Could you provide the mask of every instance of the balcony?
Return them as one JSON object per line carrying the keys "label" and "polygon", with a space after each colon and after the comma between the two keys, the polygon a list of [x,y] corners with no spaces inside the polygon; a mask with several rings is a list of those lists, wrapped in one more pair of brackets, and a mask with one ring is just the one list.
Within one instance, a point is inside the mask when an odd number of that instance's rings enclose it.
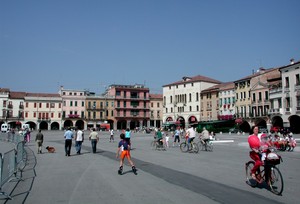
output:
{"label": "balcony", "polygon": [[68,118],[79,118],[81,116],[77,114],[70,114],[69,113]]}
{"label": "balcony", "polygon": [[276,108],[274,109],[270,109],[268,110],[268,114],[272,115],[272,114],[276,115],[274,114],[283,114],[283,109],[281,108]]}
{"label": "balcony", "polygon": [[19,109],[24,109],[24,105],[19,105]]}
{"label": "balcony", "polygon": [[8,104],[8,106],[6,106],[10,109],[14,108],[13,107],[13,105],[12,104]]}

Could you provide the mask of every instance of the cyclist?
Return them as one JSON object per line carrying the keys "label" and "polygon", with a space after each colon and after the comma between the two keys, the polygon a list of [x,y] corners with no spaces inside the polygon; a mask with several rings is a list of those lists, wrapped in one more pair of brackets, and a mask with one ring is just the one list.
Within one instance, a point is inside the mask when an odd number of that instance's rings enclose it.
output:
{"label": "cyclist", "polygon": [[261,142],[259,137],[258,134],[259,130],[258,126],[254,126],[253,130],[253,134],[248,137],[248,143],[252,151],[250,153],[250,158],[254,160],[255,163],[252,169],[251,170],[251,175],[253,179],[258,181],[260,184],[261,180],[259,179],[257,179],[255,174],[256,172],[259,168],[263,164],[261,160],[261,156],[259,151],[261,146]]}
{"label": "cyclist", "polygon": [[163,133],[162,133],[160,128],[159,128],[156,133],[156,141],[159,145],[163,145]]}
{"label": "cyclist", "polygon": [[189,127],[186,132],[186,136],[188,136],[188,150],[191,150],[190,145],[192,141],[193,141],[196,136],[196,132],[192,126],[191,125],[187,126]]}
{"label": "cyclist", "polygon": [[[210,138],[208,130],[207,131],[205,127],[203,127],[203,130],[201,134],[200,135],[200,139],[202,139],[203,143],[206,144],[209,142]],[[207,152],[207,147],[205,144],[205,149]]]}

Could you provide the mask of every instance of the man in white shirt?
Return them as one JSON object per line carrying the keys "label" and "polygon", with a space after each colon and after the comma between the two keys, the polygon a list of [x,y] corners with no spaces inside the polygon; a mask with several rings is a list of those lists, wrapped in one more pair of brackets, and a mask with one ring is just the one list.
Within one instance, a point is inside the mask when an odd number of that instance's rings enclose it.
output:
{"label": "man in white shirt", "polygon": [[194,139],[196,136],[196,132],[192,126],[190,124],[189,127],[186,132],[186,133],[188,136],[188,146],[190,150],[190,144]]}
{"label": "man in white shirt", "polygon": [[84,136],[83,131],[77,128],[76,129],[75,140],[75,144],[76,152],[77,154],[81,154],[81,147],[84,140]]}

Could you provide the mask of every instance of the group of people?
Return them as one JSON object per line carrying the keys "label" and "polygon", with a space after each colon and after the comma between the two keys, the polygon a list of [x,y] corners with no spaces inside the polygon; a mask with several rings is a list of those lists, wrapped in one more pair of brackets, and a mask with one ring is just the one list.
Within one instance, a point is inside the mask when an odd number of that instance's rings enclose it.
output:
{"label": "group of people", "polygon": [[[180,144],[180,138],[187,139],[188,145],[189,146],[192,141],[196,138],[197,134],[195,128],[190,125],[189,126],[187,130],[184,130],[178,126],[172,134],[171,132],[172,137],[174,137],[173,146],[172,144],[173,147],[181,145]],[[164,144],[167,147],[169,147],[169,133],[166,131],[165,133],[161,127],[159,130],[158,128],[155,132],[154,139],[155,137],[156,141],[162,145]],[[213,140],[215,137],[215,133],[211,132],[211,133],[204,127],[202,132],[199,135],[199,139],[200,139],[204,142],[208,142],[209,140]],[[184,137],[181,135],[185,135]]]}
{"label": "group of people", "polygon": [[[81,154],[81,150],[82,144],[84,141],[84,133],[81,129],[75,128],[75,131],[71,131],[73,130],[69,127],[65,133],[64,132],[65,144],[65,156],[70,156],[71,152],[72,142],[73,138],[75,141],[76,154],[80,155]],[[97,145],[99,138],[98,133],[94,127],[91,131],[91,132],[89,135],[89,140],[91,141],[92,151],[94,153],[96,153]]]}
{"label": "group of people", "polygon": [[262,180],[261,178],[257,178],[256,173],[260,167],[260,166],[265,165],[265,164],[267,160],[267,154],[271,152],[270,148],[275,148],[279,150],[281,150],[282,146],[287,146],[291,148],[291,152],[296,146],[296,141],[293,137],[293,135],[294,134],[290,133],[284,137],[286,138],[280,138],[278,134],[275,134],[275,136],[264,134],[266,133],[260,134],[259,135],[259,130],[258,126],[254,126],[253,129],[253,134],[248,136],[248,143],[251,150],[250,153],[250,157],[255,163],[252,169],[251,170],[251,174],[252,178],[259,182],[263,181]]}

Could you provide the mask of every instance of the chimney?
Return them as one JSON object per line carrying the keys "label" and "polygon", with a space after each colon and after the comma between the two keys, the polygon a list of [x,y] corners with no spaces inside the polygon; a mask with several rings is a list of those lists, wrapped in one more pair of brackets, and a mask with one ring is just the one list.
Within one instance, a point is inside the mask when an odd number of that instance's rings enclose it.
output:
{"label": "chimney", "polygon": [[290,59],[290,63],[291,65],[294,64],[294,59],[292,59],[294,58]]}

